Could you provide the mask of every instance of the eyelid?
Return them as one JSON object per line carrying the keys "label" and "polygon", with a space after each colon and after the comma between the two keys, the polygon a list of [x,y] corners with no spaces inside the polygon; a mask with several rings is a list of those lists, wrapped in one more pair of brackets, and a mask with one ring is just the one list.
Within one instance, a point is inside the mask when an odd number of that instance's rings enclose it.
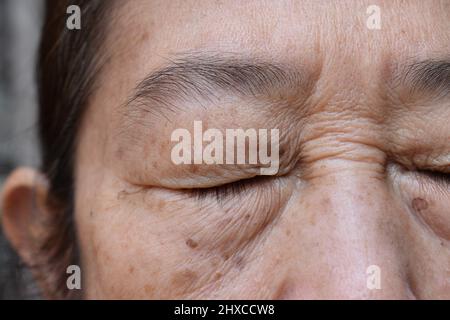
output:
{"label": "eyelid", "polygon": [[450,174],[438,171],[426,170],[420,169],[412,172],[413,178],[417,181],[419,189],[424,192],[432,192],[433,194],[450,195]]}
{"label": "eyelid", "polygon": [[415,155],[412,161],[414,167],[424,170],[436,171],[449,172],[450,174],[450,154],[443,154],[435,155],[425,154]]}
{"label": "eyelid", "polygon": [[396,183],[395,184],[400,186],[400,190],[408,190],[407,194],[426,194],[433,197],[441,197],[448,198],[450,195],[450,174],[438,170],[423,168],[419,168],[415,166],[405,166],[399,163],[394,163],[388,168],[389,174]]}
{"label": "eyelid", "polygon": [[214,197],[216,201],[221,202],[229,199],[233,197],[248,195],[249,192],[255,192],[260,188],[266,186],[270,183],[273,183],[274,177],[268,176],[256,176],[251,178],[238,180],[233,182],[221,185],[211,187],[207,188],[195,188],[187,190],[191,193],[191,195],[199,200],[203,200],[205,199]]}

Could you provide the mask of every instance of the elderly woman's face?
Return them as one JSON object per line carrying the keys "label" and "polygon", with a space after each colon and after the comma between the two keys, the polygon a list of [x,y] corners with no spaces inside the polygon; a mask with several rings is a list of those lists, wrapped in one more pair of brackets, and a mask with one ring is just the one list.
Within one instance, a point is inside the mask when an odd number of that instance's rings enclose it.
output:
{"label": "elderly woman's face", "polygon": [[[120,8],[111,20],[106,43],[110,58],[100,74],[99,83],[81,127],[76,162],[76,220],[79,237],[85,297],[89,298],[450,298],[450,89],[449,85],[450,1],[378,2],[380,22],[368,2],[340,1],[224,1],[131,1]],[[279,130],[279,156],[276,174],[259,177],[261,164],[206,164],[176,164],[174,159],[178,138],[174,140],[174,129],[185,128],[203,149],[213,140],[194,134],[194,121],[201,121],[202,133],[213,127],[225,135],[226,129]],[[264,143],[258,138],[258,151]]]}

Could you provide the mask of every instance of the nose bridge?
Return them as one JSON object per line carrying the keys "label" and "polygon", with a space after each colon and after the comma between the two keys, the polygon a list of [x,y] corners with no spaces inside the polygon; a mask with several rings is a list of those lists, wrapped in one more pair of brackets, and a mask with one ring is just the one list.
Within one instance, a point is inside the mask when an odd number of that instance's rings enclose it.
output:
{"label": "nose bridge", "polygon": [[333,168],[329,168],[328,174],[318,175],[313,179],[299,192],[298,201],[291,211],[298,232],[296,240],[298,249],[292,272],[293,277],[287,295],[294,295],[290,298],[384,298],[404,298],[409,296],[402,272],[402,264],[400,250],[395,239],[395,224],[393,220],[396,209],[383,179],[367,170],[361,170],[360,165],[349,162],[344,171],[339,163],[341,170],[333,171]]}

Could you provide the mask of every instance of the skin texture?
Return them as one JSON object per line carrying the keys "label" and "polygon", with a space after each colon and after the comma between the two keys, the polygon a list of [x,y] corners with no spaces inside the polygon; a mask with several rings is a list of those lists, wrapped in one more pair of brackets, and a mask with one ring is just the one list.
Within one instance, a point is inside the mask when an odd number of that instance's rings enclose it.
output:
{"label": "skin texture", "polygon": [[[83,120],[76,157],[76,179],[75,218],[78,229],[84,298],[133,298],[138,299],[189,298],[280,299],[350,298],[377,299],[450,298],[450,189],[448,181],[438,181],[416,170],[427,169],[450,173],[450,98],[436,99],[428,92],[413,92],[404,85],[395,86],[396,73],[409,62],[449,57],[450,1],[376,1],[381,8],[382,30],[371,30],[366,27],[366,9],[372,2],[338,1],[199,1],[131,1],[119,6],[112,18],[115,22],[105,41],[112,54],[101,74],[98,87]],[[204,54],[267,61],[301,73],[297,86],[274,88],[271,99],[255,99],[228,92],[217,92],[217,99],[172,99],[176,111],[159,113],[143,112],[128,117],[124,106],[137,84],[150,73],[163,68],[174,58]],[[279,128],[282,136],[279,175],[251,183],[240,193],[226,195],[218,201],[211,193],[199,198],[182,189],[219,185],[254,176],[252,168],[217,166],[175,166],[170,159],[170,133],[177,128],[192,128],[193,120],[203,120],[204,126],[214,128]],[[32,183],[31,172],[22,170],[8,181],[3,197],[7,233],[25,257],[27,245],[18,229],[14,214],[13,195],[28,196],[16,190]],[[367,267],[377,265],[381,271],[381,289],[372,290],[367,287]]]}

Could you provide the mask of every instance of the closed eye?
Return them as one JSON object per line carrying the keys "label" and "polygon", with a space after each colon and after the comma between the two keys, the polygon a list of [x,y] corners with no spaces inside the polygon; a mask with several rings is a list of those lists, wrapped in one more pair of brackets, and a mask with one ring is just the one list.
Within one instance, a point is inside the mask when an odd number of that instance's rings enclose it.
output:
{"label": "closed eye", "polygon": [[426,178],[431,180],[450,191],[450,173],[440,172],[442,171],[426,170],[419,170],[416,172]]}
{"label": "closed eye", "polygon": [[252,178],[239,180],[234,182],[218,186],[205,188],[201,188],[187,189],[186,190],[191,196],[199,200],[213,199],[220,203],[231,199],[246,196],[253,192],[257,192],[261,188],[266,187],[274,181],[274,177],[266,176],[257,176]]}

